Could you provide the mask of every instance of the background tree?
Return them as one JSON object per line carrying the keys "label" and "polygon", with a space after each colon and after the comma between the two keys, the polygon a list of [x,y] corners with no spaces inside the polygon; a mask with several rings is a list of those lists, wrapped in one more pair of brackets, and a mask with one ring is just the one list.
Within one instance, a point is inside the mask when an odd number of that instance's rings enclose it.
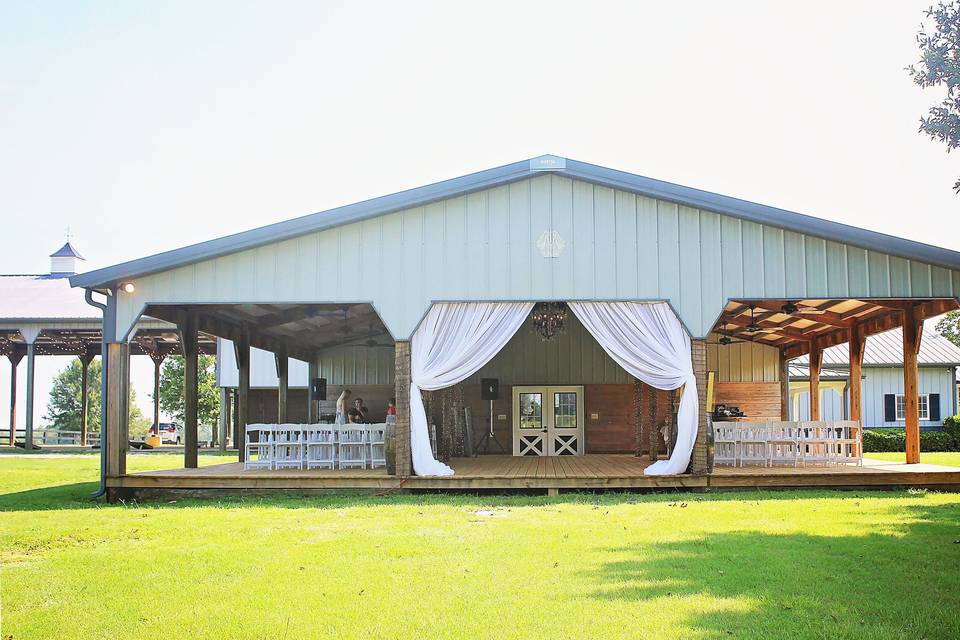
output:
{"label": "background tree", "polygon": [[[82,365],[77,357],[55,376],[49,397],[45,419],[49,421],[52,429],[80,431],[81,419],[81,393]],[[101,428],[101,360],[95,359],[89,364],[87,381],[88,393],[88,419],[87,424],[89,432],[99,432]],[[145,417],[136,404],[135,390],[130,388],[130,398],[129,427],[131,435],[145,434],[149,426],[149,420]]]}
{"label": "background tree", "polygon": [[[932,25],[921,24],[917,39],[921,54],[919,62],[906,68],[914,82],[924,88],[938,86],[945,88],[946,96],[939,104],[931,107],[926,117],[921,117],[919,130],[935,140],[946,143],[948,152],[960,145],[960,68],[960,2],[941,2],[925,11],[926,20],[932,21]],[[960,193],[960,179],[954,184],[954,190]]]}
{"label": "background tree", "polygon": [[951,311],[938,321],[936,328],[939,333],[956,345],[960,348],[960,311]]}
{"label": "background tree", "polygon": [[[161,370],[160,391],[160,406],[163,411],[174,418],[180,425],[184,425],[184,403],[183,388],[185,360],[183,356],[172,355],[165,359]],[[198,359],[198,424],[212,427],[217,423],[220,409],[220,400],[215,371],[215,360],[213,356],[201,355]]]}

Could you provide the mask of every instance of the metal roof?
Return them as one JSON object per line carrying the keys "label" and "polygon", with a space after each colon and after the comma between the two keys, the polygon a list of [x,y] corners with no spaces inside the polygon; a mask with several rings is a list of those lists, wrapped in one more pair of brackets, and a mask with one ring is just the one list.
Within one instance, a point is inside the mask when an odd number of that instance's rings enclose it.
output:
{"label": "metal roof", "polygon": [[83,292],[72,288],[67,278],[53,278],[43,275],[0,275],[0,324],[11,320],[28,321],[57,320],[93,320],[99,325],[102,319],[101,312],[96,308],[86,303]]}
{"label": "metal roof", "polygon": [[62,247],[48,257],[73,257],[81,260],[85,260],[73,246],[70,242],[66,242]]}
{"label": "metal roof", "polygon": [[[903,366],[903,354],[902,330],[898,328],[886,332],[870,336],[866,340],[863,363],[864,367],[893,366]],[[918,359],[918,365],[960,365],[960,348],[935,331],[924,329]],[[823,350],[823,366],[849,367],[848,343],[844,343]],[[801,365],[806,369],[809,357],[805,355],[791,361],[791,364]]]}
{"label": "metal roof", "polygon": [[960,270],[960,252],[954,251],[780,209],[556,156],[548,155],[523,161],[277,223],[73,276],[69,279],[73,286],[96,288],[244,250],[359,221],[401,210],[518,181],[546,172],[756,222],[948,268]]}

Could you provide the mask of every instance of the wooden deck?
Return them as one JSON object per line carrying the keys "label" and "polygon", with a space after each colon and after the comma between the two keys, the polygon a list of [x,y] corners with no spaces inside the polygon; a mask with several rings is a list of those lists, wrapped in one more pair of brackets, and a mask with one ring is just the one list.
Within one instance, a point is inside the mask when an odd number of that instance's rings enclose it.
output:
{"label": "wooden deck", "polygon": [[108,479],[108,487],[120,490],[213,490],[442,489],[457,490],[490,489],[514,490],[533,489],[559,490],[696,488],[879,487],[907,486],[953,488],[960,490],[960,468],[920,464],[913,465],[867,460],[861,466],[753,467],[718,467],[713,475],[689,476],[644,476],[643,472],[650,462],[628,455],[588,455],[580,457],[546,457],[483,456],[476,458],[456,458],[451,463],[456,475],[449,477],[412,477],[403,479],[387,475],[384,470],[244,470],[241,463],[234,462],[193,469],[176,469],[146,472]]}

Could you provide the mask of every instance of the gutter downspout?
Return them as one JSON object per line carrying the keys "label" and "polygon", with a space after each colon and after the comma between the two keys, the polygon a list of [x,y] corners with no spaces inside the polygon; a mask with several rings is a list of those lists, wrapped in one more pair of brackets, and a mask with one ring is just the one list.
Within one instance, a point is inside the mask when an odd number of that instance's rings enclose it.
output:
{"label": "gutter downspout", "polygon": [[107,305],[96,301],[92,297],[93,291],[88,288],[85,292],[85,300],[89,305],[99,308],[102,314],[101,364],[101,409],[100,454],[100,480],[98,490],[91,495],[92,498],[98,498],[106,494],[106,445],[107,433],[104,427],[103,421],[106,415],[107,393],[107,343],[105,337],[105,327],[109,310]]}

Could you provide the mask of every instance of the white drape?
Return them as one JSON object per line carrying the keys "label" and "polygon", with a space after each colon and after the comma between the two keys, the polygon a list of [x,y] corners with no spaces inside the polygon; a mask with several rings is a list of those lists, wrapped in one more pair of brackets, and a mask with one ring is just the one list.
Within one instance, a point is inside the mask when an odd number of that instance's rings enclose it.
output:
{"label": "white drape", "polygon": [[645,383],[658,389],[669,390],[684,388],[679,404],[677,421],[678,433],[676,445],[669,459],[656,462],[645,470],[645,475],[668,475],[684,473],[689,463],[697,432],[699,407],[696,383],[692,366],[690,338],[677,317],[667,303],[601,302],[570,302],[569,306],[610,357],[629,373]]}
{"label": "white drape", "polygon": [[504,302],[500,303],[438,303],[433,305],[412,338],[411,347],[410,419],[411,437],[411,450],[414,474],[422,476],[442,476],[453,475],[452,469],[434,458],[431,450],[421,390],[437,390],[453,385],[469,377],[496,355],[521,326],[533,307],[533,303]]}

